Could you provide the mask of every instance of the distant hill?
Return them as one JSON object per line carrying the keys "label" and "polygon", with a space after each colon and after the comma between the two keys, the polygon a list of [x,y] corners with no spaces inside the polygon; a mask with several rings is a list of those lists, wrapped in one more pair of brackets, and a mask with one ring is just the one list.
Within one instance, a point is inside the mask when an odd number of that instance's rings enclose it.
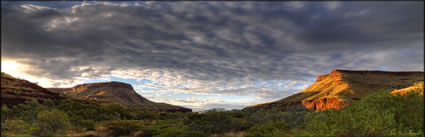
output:
{"label": "distant hill", "polygon": [[163,103],[157,103],[150,101],[136,93],[131,85],[129,84],[118,82],[93,83],[77,85],[71,88],[51,88],[47,89],[26,80],[16,78],[8,74],[2,72],[1,77],[1,104],[5,104],[9,106],[15,105],[35,99],[41,102],[49,99],[55,102],[64,101],[75,101],[85,103],[118,103],[127,106],[143,110],[165,111],[170,112],[174,112],[178,111],[183,112],[190,112],[193,110],[186,108]]}
{"label": "distant hill", "polygon": [[280,100],[269,103],[261,104],[246,108],[243,110],[254,110],[274,108],[278,108],[285,109],[290,106],[298,105],[302,105],[310,109],[318,110],[329,109],[329,108],[340,109],[345,107],[367,95],[373,92],[384,90],[391,90],[406,88],[412,86],[415,82],[424,82],[424,72],[399,72],[377,71],[365,71],[343,70],[335,70],[328,74],[322,75],[318,77],[315,83],[303,91]]}
{"label": "distant hill", "polygon": [[30,82],[26,80],[16,78],[8,74],[2,72],[1,75],[1,104],[5,104],[9,106],[16,105],[22,103],[26,101],[30,101],[31,99],[35,99],[41,102],[45,101],[45,100],[49,99],[55,102],[62,101],[76,101],[84,103],[88,103],[92,102],[97,103],[108,103],[108,101],[96,100],[85,99],[78,97],[70,96],[58,93],[52,92],[34,83]]}
{"label": "distant hill", "polygon": [[49,88],[49,90],[59,93],[63,93],[67,95],[77,96],[89,99],[93,99],[97,100],[99,99],[121,104],[127,106],[143,110],[149,110],[162,111],[173,112],[177,111],[186,112],[190,112],[193,110],[186,108],[163,103],[156,103],[149,100],[143,97],[134,91],[133,87],[129,84],[124,83],[120,82],[103,82],[101,83],[91,83],[78,85],[71,88]]}
{"label": "distant hill", "polygon": [[1,77],[1,104],[14,105],[16,105],[32,99],[36,99],[40,101],[47,99],[51,99],[52,101],[56,101],[66,99],[62,96],[60,96],[60,94],[49,91],[48,90],[28,81],[20,79],[18,79],[12,76],[2,72]]}

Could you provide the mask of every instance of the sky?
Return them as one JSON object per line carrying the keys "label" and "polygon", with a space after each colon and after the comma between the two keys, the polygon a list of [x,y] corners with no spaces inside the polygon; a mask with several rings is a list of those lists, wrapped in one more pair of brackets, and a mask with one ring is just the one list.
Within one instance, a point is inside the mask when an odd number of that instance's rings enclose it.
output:
{"label": "sky", "polygon": [[277,2],[192,2],[156,2],[152,1],[112,2],[38,2],[23,1],[19,2],[2,1],[1,12],[1,71],[39,84],[44,87],[70,87],[82,83],[112,81],[118,81],[131,84],[138,93],[149,100],[187,107],[197,111],[214,108],[239,109],[252,105],[274,101],[301,91],[313,83],[318,75],[330,73],[334,69],[404,71],[424,71],[424,5],[423,1],[398,2],[394,1],[382,2],[341,2],[337,1],[319,2],[301,2],[297,1]]}

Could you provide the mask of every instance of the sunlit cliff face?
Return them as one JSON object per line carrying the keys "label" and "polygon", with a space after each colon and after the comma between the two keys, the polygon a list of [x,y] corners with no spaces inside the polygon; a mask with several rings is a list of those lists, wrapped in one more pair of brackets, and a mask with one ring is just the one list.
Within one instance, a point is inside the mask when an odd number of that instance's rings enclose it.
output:
{"label": "sunlit cliff face", "polygon": [[423,3],[419,2],[280,2],[103,2],[2,2],[2,32],[1,55],[2,71],[37,83],[44,87],[68,87],[87,82],[119,81],[131,84],[138,93],[151,100],[180,105],[198,110],[219,107],[230,109],[243,107],[255,104],[273,101],[300,91],[312,83],[317,76],[336,69],[423,70]]}

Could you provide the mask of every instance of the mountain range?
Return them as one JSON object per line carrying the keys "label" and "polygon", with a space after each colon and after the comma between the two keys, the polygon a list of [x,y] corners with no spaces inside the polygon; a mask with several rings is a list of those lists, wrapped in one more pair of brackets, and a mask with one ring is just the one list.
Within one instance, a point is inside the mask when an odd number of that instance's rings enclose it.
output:
{"label": "mountain range", "polygon": [[[309,109],[318,111],[328,109],[341,109],[348,106],[354,102],[369,94],[377,91],[386,90],[393,91],[393,94],[404,94],[414,88],[419,88],[413,83],[424,82],[424,72],[414,71],[393,72],[387,71],[367,71],[345,70],[333,70],[331,73],[318,76],[314,84],[300,92],[279,100],[273,102],[261,104],[245,108],[243,110],[258,110],[274,108],[282,109],[286,109],[292,106],[301,105]],[[1,96],[2,94],[1,104],[16,105],[32,99],[42,102],[49,99],[55,102],[62,101],[76,101],[86,103],[117,103],[126,106],[142,110],[153,111],[157,111],[174,112],[178,111],[183,112],[191,112],[191,109],[164,103],[159,103],[153,102],[136,93],[130,84],[119,82],[113,82],[90,83],[82,84],[67,88],[44,88],[34,83],[21,79],[16,78],[5,73],[1,73]]]}

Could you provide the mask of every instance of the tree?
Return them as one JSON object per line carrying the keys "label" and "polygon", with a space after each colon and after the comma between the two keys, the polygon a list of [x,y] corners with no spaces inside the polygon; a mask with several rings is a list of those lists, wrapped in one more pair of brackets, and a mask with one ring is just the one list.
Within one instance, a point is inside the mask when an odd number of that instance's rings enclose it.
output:
{"label": "tree", "polygon": [[38,113],[39,112],[44,109],[44,106],[41,106],[37,100],[35,99],[30,100],[32,101],[26,101],[25,104],[24,109],[25,107],[25,113],[26,111],[25,116],[29,119],[31,119],[32,123],[35,123],[36,117]]}
{"label": "tree", "polygon": [[141,129],[142,129],[143,123],[139,121],[125,120],[110,120],[112,121],[107,121],[100,123],[102,124],[97,125],[96,130],[102,132],[102,133],[106,133],[110,136],[127,136],[131,135],[137,131]]}
{"label": "tree", "polygon": [[4,130],[10,131],[17,134],[21,134],[26,133],[28,128],[28,124],[22,120],[20,119],[14,119],[10,120],[6,120],[4,124],[4,126],[2,123],[2,127],[6,129]]}
{"label": "tree", "polygon": [[259,124],[252,127],[248,130],[245,134],[246,137],[283,137],[289,129],[290,128],[288,124],[287,124],[282,121],[273,121],[262,124]]}
{"label": "tree", "polygon": [[7,106],[8,105],[3,104],[1,108],[1,122],[4,123],[6,119],[7,121],[9,116],[10,110]]}
{"label": "tree", "polygon": [[55,104],[51,99],[46,99],[48,100],[44,100],[42,104],[47,107],[50,108],[56,105]]}
{"label": "tree", "polygon": [[34,135],[43,136],[53,136],[58,133],[64,133],[70,126],[70,124],[68,116],[66,113],[56,109],[54,109],[50,111],[46,110],[41,112],[37,115],[37,121],[35,124],[35,128],[33,133]]}

